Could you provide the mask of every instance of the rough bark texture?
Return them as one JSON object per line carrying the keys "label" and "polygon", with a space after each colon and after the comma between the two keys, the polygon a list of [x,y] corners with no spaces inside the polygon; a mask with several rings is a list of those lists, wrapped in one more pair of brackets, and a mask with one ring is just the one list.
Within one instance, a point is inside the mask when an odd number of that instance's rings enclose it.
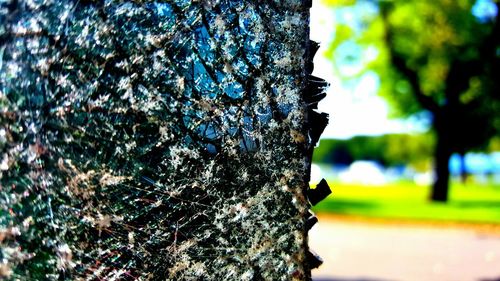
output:
{"label": "rough bark texture", "polygon": [[309,204],[305,196],[312,141],[306,125],[308,110],[301,94],[307,82],[309,7],[300,0],[276,1],[228,1],[1,0],[0,12],[0,279],[19,280],[308,280],[306,216]]}

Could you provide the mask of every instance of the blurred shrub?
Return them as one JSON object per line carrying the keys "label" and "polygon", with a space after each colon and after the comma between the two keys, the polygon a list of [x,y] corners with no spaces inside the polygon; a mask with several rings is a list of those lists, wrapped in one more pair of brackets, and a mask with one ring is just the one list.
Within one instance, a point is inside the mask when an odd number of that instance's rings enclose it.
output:
{"label": "blurred shrub", "polygon": [[376,161],[386,166],[392,166],[409,165],[413,168],[420,171],[426,170],[430,168],[432,160],[432,155],[434,142],[434,138],[432,134],[424,133],[426,134],[390,134],[378,136],[357,136],[350,139],[344,140],[327,139],[321,140],[319,147],[314,150],[313,161],[317,163],[323,163],[348,165],[357,160],[371,160]]}

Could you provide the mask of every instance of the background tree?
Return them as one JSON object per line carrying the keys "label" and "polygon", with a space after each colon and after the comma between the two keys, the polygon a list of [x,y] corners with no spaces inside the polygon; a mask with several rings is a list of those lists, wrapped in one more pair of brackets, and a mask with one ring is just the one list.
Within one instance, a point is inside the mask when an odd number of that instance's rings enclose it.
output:
{"label": "background tree", "polygon": [[396,113],[401,117],[413,115],[420,112],[427,112],[431,113],[432,127],[436,139],[434,151],[434,166],[436,179],[433,185],[431,199],[435,201],[448,201],[449,172],[448,165],[452,153],[464,153],[469,150],[484,148],[492,137],[498,134],[500,127],[498,112],[500,112],[498,83],[493,75],[499,72],[499,52],[500,40],[498,16],[499,3],[469,0],[456,1],[438,0],[380,1],[365,1],[331,1],[327,3],[348,7],[362,13],[360,26],[353,27],[344,22],[339,23],[336,36],[329,49],[328,53],[331,57],[346,61],[353,60],[352,50],[342,55],[345,43],[354,44],[363,48],[362,54],[369,52],[376,54],[376,59],[364,60],[362,69],[352,77],[360,76],[369,71],[376,71],[380,77],[380,94],[386,98]]}

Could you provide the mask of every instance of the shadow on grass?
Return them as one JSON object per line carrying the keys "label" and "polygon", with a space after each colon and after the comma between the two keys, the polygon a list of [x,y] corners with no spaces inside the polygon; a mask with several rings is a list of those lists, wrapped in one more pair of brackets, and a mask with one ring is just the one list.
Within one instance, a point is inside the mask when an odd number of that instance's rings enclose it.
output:
{"label": "shadow on grass", "polygon": [[500,210],[500,202],[496,201],[482,200],[478,200],[480,201],[473,201],[457,202],[453,202],[453,201],[449,203],[457,207],[462,208],[499,208]]}

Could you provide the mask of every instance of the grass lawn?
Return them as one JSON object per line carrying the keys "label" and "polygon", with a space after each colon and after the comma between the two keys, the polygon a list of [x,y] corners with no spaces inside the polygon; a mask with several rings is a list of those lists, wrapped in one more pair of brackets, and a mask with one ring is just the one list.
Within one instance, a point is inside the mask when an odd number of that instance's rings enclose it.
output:
{"label": "grass lawn", "polygon": [[329,182],[333,194],[318,204],[312,209],[317,213],[328,213],[383,218],[426,220],[436,220],[454,222],[493,223],[500,223],[500,186],[469,184],[465,186],[459,183],[452,183],[450,191],[450,200],[446,203],[433,203],[428,200],[430,188],[405,182],[376,186],[364,186],[334,182]]}

